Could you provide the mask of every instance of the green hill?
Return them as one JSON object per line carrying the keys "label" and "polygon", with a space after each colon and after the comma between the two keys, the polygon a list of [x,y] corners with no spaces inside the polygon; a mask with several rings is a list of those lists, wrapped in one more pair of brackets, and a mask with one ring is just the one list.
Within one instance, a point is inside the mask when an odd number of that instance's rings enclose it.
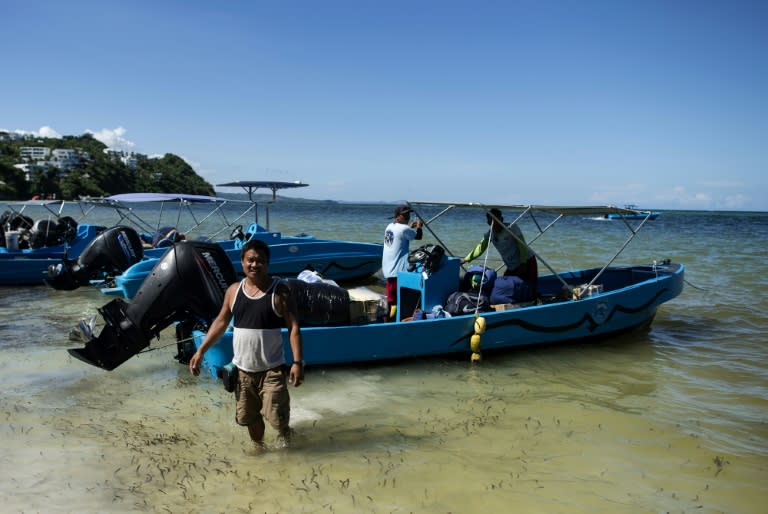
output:
{"label": "green hill", "polygon": [[[103,152],[108,147],[88,134],[78,136],[65,136],[61,138],[35,138],[20,140],[0,140],[0,199],[27,199],[37,195],[43,198],[76,199],[81,196],[101,196],[132,192],[167,192],[209,195],[214,193],[214,187],[203,179],[180,157],[169,153],[160,158],[149,158],[145,156],[137,156],[136,167],[129,167],[118,158]],[[21,147],[45,147],[51,149],[70,149],[82,152],[79,164],[67,171],[53,166],[34,166],[34,161],[25,161],[21,155]],[[13,165],[25,162],[30,165],[28,174]]]}

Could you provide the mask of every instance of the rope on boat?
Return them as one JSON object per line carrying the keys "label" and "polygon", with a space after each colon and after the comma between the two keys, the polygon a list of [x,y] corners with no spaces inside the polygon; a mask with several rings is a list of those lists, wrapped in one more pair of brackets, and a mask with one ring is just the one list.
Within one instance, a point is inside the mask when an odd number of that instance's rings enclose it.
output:
{"label": "rope on boat", "polygon": [[696,286],[690,282],[686,279],[684,279],[684,283],[688,285],[689,286],[701,291],[709,291],[709,290]]}
{"label": "rope on boat", "polygon": [[470,339],[470,348],[472,352],[471,359],[472,364],[481,360],[481,334],[485,332],[486,326],[486,320],[481,316],[479,311],[480,303],[480,297],[482,293],[486,277],[485,272],[487,268],[491,244],[491,239],[493,232],[493,225],[496,221],[492,219],[489,233],[489,237],[483,261],[480,283],[478,290],[474,316],[475,316],[473,325],[474,333]]}
{"label": "rope on boat", "polygon": [[163,349],[170,346],[175,345],[186,342],[192,341],[196,338],[194,336],[186,338],[180,339],[174,342],[166,344],[161,346],[157,346],[145,349],[138,352],[137,355],[139,355],[153,351]]}

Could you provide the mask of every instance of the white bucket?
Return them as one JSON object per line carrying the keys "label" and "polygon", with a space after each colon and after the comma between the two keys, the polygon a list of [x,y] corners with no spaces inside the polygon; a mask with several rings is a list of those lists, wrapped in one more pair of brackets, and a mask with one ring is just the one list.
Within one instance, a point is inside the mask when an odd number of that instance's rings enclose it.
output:
{"label": "white bucket", "polygon": [[19,231],[6,231],[5,236],[6,248],[9,250],[19,250]]}

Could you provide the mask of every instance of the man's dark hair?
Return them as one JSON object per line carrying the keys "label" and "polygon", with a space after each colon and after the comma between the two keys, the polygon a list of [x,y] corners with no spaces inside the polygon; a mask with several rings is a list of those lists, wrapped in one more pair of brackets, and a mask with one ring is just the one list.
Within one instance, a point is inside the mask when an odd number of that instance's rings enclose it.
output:
{"label": "man's dark hair", "polygon": [[486,215],[487,225],[491,225],[494,220],[494,219],[491,215],[495,216],[498,220],[498,222],[503,222],[503,217],[501,212],[500,209],[496,208],[491,208]]}
{"label": "man's dark hair", "polygon": [[242,260],[246,252],[250,250],[253,250],[259,253],[262,253],[266,258],[268,264],[270,260],[270,250],[268,245],[264,241],[257,239],[251,239],[242,246],[240,256]]}

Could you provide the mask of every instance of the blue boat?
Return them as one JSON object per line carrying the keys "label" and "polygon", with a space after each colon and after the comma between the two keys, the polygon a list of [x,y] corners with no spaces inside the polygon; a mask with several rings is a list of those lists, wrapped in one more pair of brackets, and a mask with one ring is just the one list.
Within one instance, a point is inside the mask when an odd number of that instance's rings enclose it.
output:
{"label": "blue boat", "polygon": [[[248,193],[248,202],[198,195],[143,193],[115,195],[101,200],[101,204],[115,209],[122,223],[139,228],[145,234],[158,233],[164,223],[160,221],[151,224],[142,219],[133,206],[138,203],[157,202],[161,213],[168,204],[175,204],[174,212],[198,204],[209,204],[214,207],[201,219],[192,214],[187,215],[194,220],[193,226],[179,230],[187,240],[198,234],[203,223],[215,215],[222,217],[221,221],[216,223],[217,231],[196,239],[214,241],[224,250],[236,269],[239,269],[240,249],[249,239],[260,239],[269,244],[272,250],[271,272],[279,276],[294,277],[306,269],[312,269],[327,279],[338,281],[353,281],[371,276],[380,269],[383,245],[375,243],[320,239],[310,235],[285,236],[281,232],[269,230],[269,205],[265,207],[266,227],[258,222],[258,206],[252,195],[259,187],[272,190],[274,202],[277,190],[308,186],[302,182],[241,181],[219,185],[223,187],[244,187]],[[106,294],[130,299],[134,296],[159,259],[168,249],[167,245],[147,247],[143,245],[118,243],[117,238],[137,240],[128,228],[103,234],[106,241],[94,241],[93,246],[79,262],[72,260],[51,273],[50,285],[59,289],[71,289],[89,283],[103,284],[108,276],[108,286],[101,289]],[[244,208],[235,219],[227,219],[224,213],[224,205],[241,204]],[[252,212],[255,219],[243,230],[243,219]],[[127,249],[137,258],[126,259],[124,254]],[[168,245],[178,241],[166,239]],[[220,238],[225,231],[228,238]]]}
{"label": "blue boat", "polygon": [[661,213],[657,211],[639,210],[635,204],[628,204],[619,212],[611,212],[603,214],[605,219],[614,220],[645,220],[652,221],[657,219]]}
{"label": "blue boat", "polygon": [[[7,202],[0,227],[0,286],[43,285],[49,266],[60,262],[65,258],[77,258],[80,254],[106,227],[93,224],[79,223],[72,217],[63,215],[65,202],[60,200],[45,200],[43,201]],[[35,207],[41,208],[42,216],[38,213],[35,220],[30,214]],[[90,209],[79,204],[84,219]]]}
{"label": "blue boat", "polygon": [[[338,299],[345,289],[334,290],[335,300],[323,306],[324,286],[283,280],[293,295],[304,298],[316,291],[310,306],[297,302],[302,323],[303,355],[307,366],[333,365],[409,359],[443,355],[465,355],[475,362],[485,354],[526,346],[592,340],[609,337],[650,325],[659,307],[683,292],[685,265],[666,261],[623,266],[612,264],[636,234],[642,223],[629,229],[629,238],[604,265],[556,273],[537,249],[537,259],[550,273],[538,276],[537,297],[446,315],[452,296],[467,282],[459,260],[446,251],[436,267],[414,258],[414,268],[398,275],[398,304],[396,320],[387,322],[379,318],[381,298],[358,300],[348,295],[348,303],[340,306]],[[187,362],[204,337],[205,327],[217,314],[227,286],[238,279],[229,259],[216,246],[177,245],[165,255],[130,303],[117,298],[99,310],[106,323],[98,337],[93,334],[93,324],[84,326],[85,347],[69,350],[74,357],[109,371],[146,348],[159,331],[175,322],[180,362]],[[454,210],[499,208],[520,213],[515,221],[529,215],[541,232],[528,243],[532,244],[564,217],[576,215],[603,215],[614,207],[579,207],[515,206],[413,202],[412,207],[426,225]],[[232,358],[232,333],[230,329],[205,355],[203,364],[215,378],[222,375]],[[186,291],[208,291],[191,300]],[[283,330],[286,353],[290,355],[287,332]],[[436,216],[427,217],[427,210],[439,209]],[[542,216],[555,219],[542,221]]]}
{"label": "blue boat", "polygon": [[[282,277],[295,277],[308,268],[318,273],[325,279],[343,282],[355,281],[372,276],[380,269],[383,247],[379,244],[361,242],[317,239],[311,236],[283,236],[278,232],[269,232],[257,229],[245,232],[250,235],[247,239],[216,242],[225,252],[234,269],[240,270],[240,248],[250,238],[263,240],[269,244],[271,253],[270,272],[274,275]],[[101,288],[102,293],[111,296],[117,296],[129,299],[134,297],[159,260],[155,252],[145,252],[145,258],[112,279],[113,286]],[[162,253],[166,252],[168,248],[162,248]]]}

